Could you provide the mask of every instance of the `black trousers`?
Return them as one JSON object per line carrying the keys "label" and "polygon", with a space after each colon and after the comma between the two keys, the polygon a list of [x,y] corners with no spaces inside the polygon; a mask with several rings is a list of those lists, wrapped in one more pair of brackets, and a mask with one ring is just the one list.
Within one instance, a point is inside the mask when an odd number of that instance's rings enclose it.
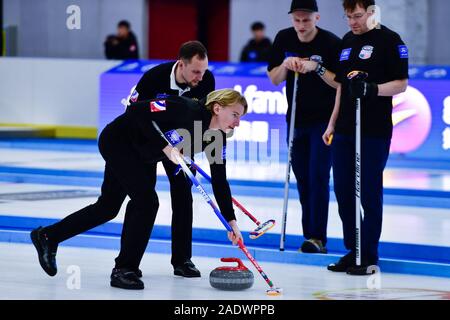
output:
{"label": "black trousers", "polygon": [[[389,155],[391,140],[387,138],[375,138],[363,137],[361,145],[361,204],[364,210],[364,217],[361,222],[361,253],[363,264],[373,265],[378,263],[379,258],[378,251],[379,243],[382,231],[383,209],[383,174]],[[334,180],[334,189],[339,208],[339,214],[343,224],[344,243],[346,248],[354,253],[356,249],[356,244],[355,227],[356,223],[355,204],[355,137],[346,135],[336,134],[334,140],[332,147],[333,168]]]}
{"label": "black trousers", "polygon": [[130,198],[126,208],[126,218],[123,225],[120,254],[116,259],[116,267],[134,269],[138,267],[145,251],[150,237],[159,205],[158,198],[155,190],[156,178],[156,167],[144,163],[137,152],[131,145],[130,141],[122,134],[108,125],[100,135],[99,142],[100,152],[106,161],[104,179],[101,189],[101,194],[96,203],[88,206],[72,214],[55,224],[44,229],[50,239],[59,243],[109,221],[116,217],[127,194]]}
{"label": "black trousers", "polygon": [[321,240],[324,246],[327,244],[327,231],[329,200],[329,185],[331,165],[331,149],[324,144],[322,140],[322,136],[328,126],[325,122],[321,124],[311,125],[295,129],[294,139],[292,153],[292,168],[297,180],[297,186],[300,198],[302,209],[302,220],[303,234],[305,239],[312,239]]}
{"label": "black trousers", "polygon": [[[193,213],[192,184],[190,180],[181,172],[177,175],[174,174],[177,166],[171,160],[165,160],[163,164],[170,183],[171,202],[172,210],[171,233],[172,241],[171,246],[172,252],[171,263],[174,267],[181,264],[192,257],[192,233]],[[156,163],[155,165],[155,173],[156,171]],[[125,220],[128,219],[126,215]]]}

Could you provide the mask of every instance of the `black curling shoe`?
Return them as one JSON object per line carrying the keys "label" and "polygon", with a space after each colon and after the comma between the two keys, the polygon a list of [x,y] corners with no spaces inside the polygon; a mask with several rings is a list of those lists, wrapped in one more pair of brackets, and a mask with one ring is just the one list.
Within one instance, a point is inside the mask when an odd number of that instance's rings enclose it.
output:
{"label": "black curling shoe", "polygon": [[327,269],[330,271],[337,272],[347,272],[349,268],[351,268],[355,266],[355,255],[351,252],[339,259],[339,261],[333,264],[328,265]]}
{"label": "black curling shoe", "polygon": [[143,274],[141,270],[139,269],[135,269],[134,271],[136,275],[138,278],[142,278],[143,276]]}
{"label": "black curling shoe", "polygon": [[361,276],[366,276],[371,275],[377,273],[379,269],[377,266],[378,265],[363,265],[359,266],[355,266],[348,268],[346,272],[348,275]]}
{"label": "black curling shoe", "polygon": [[122,269],[114,268],[112,271],[110,285],[113,287],[130,290],[140,290],[144,289],[144,284],[139,278],[135,270],[128,269],[124,268]]}
{"label": "black curling shoe", "polygon": [[187,260],[187,261],[180,265],[175,267],[174,270],[174,275],[180,276],[188,278],[201,277],[201,273],[200,272],[190,260]]}
{"label": "black curling shoe", "polygon": [[58,245],[54,244],[49,240],[42,227],[32,230],[30,237],[37,251],[40,265],[47,274],[51,276],[55,276],[57,272],[56,258],[57,246]]}
{"label": "black curling shoe", "polygon": [[324,254],[328,253],[326,248],[323,244],[321,240],[314,239],[310,239],[304,241],[300,249],[300,251],[304,253],[317,254]]}

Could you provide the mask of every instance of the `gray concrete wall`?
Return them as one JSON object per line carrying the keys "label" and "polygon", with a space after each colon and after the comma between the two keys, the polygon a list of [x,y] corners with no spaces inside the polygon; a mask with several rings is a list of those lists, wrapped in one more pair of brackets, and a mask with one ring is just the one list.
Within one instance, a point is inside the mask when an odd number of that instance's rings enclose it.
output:
{"label": "gray concrete wall", "polygon": [[100,92],[100,75],[118,64],[118,61],[107,61],[83,59],[12,58],[3,56],[0,60],[0,75],[8,75],[0,78],[0,123],[7,124],[29,124],[96,127],[98,115],[98,104]]}
{"label": "gray concrete wall", "polygon": [[427,58],[427,64],[443,64],[450,65],[450,1],[446,0],[429,0],[428,23],[428,35]]}
{"label": "gray concrete wall", "polygon": [[429,0],[377,0],[376,3],[381,9],[381,22],[399,34],[408,46],[410,53],[410,64],[427,64],[428,30],[428,20]]}
{"label": "gray concrete wall", "polygon": [[[53,57],[76,58],[103,59],[104,55],[103,43],[107,35],[115,33],[117,22],[123,19],[129,20],[138,39],[141,57],[147,56],[147,7],[146,0],[13,0],[4,0],[4,26],[18,25],[18,55],[24,57]],[[69,16],[66,12],[67,6],[76,5],[81,8],[81,30],[69,30],[66,25],[66,21]]]}
{"label": "gray concrete wall", "polygon": [[[107,35],[115,32],[117,22],[122,19],[129,19],[139,40],[141,57],[147,57],[148,12],[147,2],[152,0],[4,0],[4,26],[18,25],[18,55],[26,57],[54,57],[103,59],[103,41]],[[382,11],[382,23],[399,33],[410,48],[412,64],[450,64],[450,43],[448,34],[450,29],[450,0],[376,0]],[[291,0],[231,0],[230,43],[229,57],[231,61],[237,61],[242,48],[251,36],[250,26],[253,21],[260,20],[266,24],[268,36],[273,39],[279,30],[292,25],[288,13]],[[348,28],[344,19],[340,0],[318,0],[322,18],[319,25],[341,36],[347,32]],[[66,8],[73,4],[81,7],[81,30],[68,30],[66,26],[67,13]]]}

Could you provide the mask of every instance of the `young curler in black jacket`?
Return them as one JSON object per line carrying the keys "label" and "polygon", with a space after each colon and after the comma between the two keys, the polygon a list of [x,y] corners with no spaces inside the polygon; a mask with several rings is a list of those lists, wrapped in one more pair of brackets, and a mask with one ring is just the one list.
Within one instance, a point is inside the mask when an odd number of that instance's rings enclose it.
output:
{"label": "young curler in black jacket", "polygon": [[[199,101],[180,96],[169,96],[163,99],[155,99],[136,102],[127,107],[126,111],[107,126],[102,133],[102,138],[107,140],[109,135],[113,140],[119,133],[145,163],[154,163],[167,158],[162,150],[168,145],[167,141],[160,135],[152,125],[152,121],[156,122],[163,132],[183,129],[189,136],[190,146],[184,145],[184,150],[191,150],[193,154],[202,152],[215,141],[218,148],[214,148],[211,153],[206,153],[210,166],[213,191],[221,212],[227,221],[236,220],[232,204],[230,188],[226,176],[226,133],[220,130],[209,129],[212,117],[211,112],[205,108],[205,99]],[[197,128],[201,128],[201,133],[196,127],[197,123]]]}

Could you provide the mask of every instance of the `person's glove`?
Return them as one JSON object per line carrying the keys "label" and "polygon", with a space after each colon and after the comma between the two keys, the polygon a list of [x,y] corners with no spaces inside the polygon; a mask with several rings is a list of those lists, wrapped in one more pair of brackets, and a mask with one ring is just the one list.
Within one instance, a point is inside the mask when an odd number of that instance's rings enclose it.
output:
{"label": "person's glove", "polygon": [[372,99],[378,96],[378,92],[379,92],[378,86],[376,83],[372,83],[360,80],[352,80],[354,81],[350,81],[350,94],[352,98],[356,99],[360,98],[361,99]]}

